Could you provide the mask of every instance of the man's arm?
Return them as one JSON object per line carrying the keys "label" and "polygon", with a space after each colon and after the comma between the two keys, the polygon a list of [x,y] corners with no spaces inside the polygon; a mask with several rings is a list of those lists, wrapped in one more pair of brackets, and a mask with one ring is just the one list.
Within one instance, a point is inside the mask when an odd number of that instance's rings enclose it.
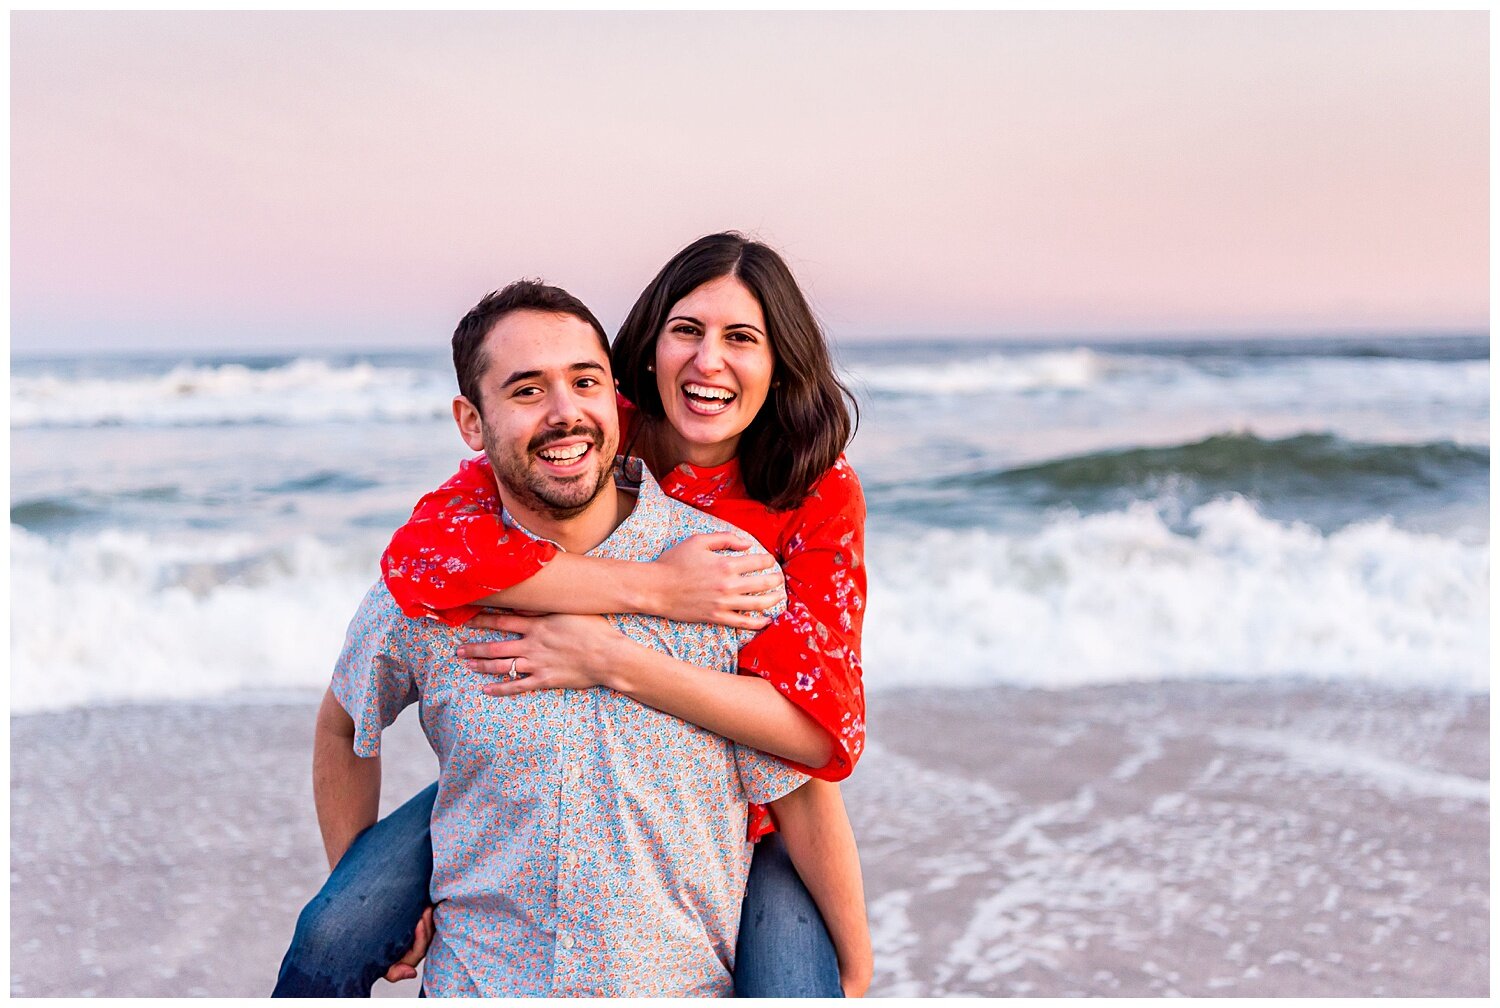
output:
{"label": "man's arm", "polygon": [[[381,778],[380,756],[362,757],[354,753],[355,725],[330,688],[326,691],[317,716],[314,741],[313,776],[315,806],[330,871],[335,868],[357,836],[377,821]],[[433,911],[429,906],[415,927],[412,945],[405,955],[387,968],[384,978],[392,983],[416,977],[416,965],[424,958],[434,933]]]}
{"label": "man's arm", "polygon": [[790,859],[821,913],[837,953],[841,981],[846,997],[863,997],[869,986],[874,965],[858,852],[838,784],[814,778],[796,790],[770,804]]}
{"label": "man's arm", "polygon": [[316,811],[330,869],[334,868],[357,836],[377,821],[381,778],[380,757],[359,757],[353,750],[355,725],[330,688],[325,694],[317,716],[314,741],[313,784]]}

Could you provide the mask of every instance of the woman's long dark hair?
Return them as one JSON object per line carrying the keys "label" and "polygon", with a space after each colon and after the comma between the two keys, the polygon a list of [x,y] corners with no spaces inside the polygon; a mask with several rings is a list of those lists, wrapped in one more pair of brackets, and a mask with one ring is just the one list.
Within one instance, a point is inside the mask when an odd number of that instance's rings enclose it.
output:
{"label": "woman's long dark hair", "polygon": [[788,510],[801,504],[819,478],[835,463],[854,433],[847,398],[857,421],[858,409],[852,395],[834,373],[825,338],[790,270],[775,251],[733,231],[701,237],[675,255],[639,296],[618,333],[611,350],[613,368],[621,391],[651,423],[664,421],[665,412],[650,365],[654,364],[656,343],[671,307],[703,284],[732,275],[747,286],[761,304],[775,361],[772,386],[766,401],[740,439],[737,452],[748,495],[773,510]]}

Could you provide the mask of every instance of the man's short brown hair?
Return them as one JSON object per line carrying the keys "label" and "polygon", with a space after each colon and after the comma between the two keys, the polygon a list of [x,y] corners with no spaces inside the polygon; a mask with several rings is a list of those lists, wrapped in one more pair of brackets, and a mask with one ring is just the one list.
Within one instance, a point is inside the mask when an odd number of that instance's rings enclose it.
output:
{"label": "man's short brown hair", "polygon": [[547,285],[537,280],[521,279],[487,295],[461,319],[452,336],[452,352],[459,393],[480,409],[480,382],[490,364],[484,351],[484,339],[499,321],[512,312],[527,310],[572,316],[589,324],[597,334],[607,360],[609,352],[608,340],[598,319],[582,302],[562,288]]}

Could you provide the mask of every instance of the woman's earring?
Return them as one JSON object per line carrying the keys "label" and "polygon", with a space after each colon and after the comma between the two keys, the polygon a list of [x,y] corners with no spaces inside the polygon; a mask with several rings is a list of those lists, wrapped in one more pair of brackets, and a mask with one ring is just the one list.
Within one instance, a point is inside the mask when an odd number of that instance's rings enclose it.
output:
{"label": "woman's earring", "polygon": [[646,370],[649,372],[654,372],[654,364],[648,364]]}

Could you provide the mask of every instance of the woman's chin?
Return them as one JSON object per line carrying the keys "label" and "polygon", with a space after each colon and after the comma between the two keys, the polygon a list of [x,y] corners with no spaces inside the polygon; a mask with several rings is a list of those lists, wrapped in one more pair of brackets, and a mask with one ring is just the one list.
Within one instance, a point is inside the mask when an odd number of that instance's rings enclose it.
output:
{"label": "woman's chin", "polygon": [[667,418],[676,435],[677,448],[684,461],[703,466],[723,464],[735,456],[740,438],[748,423],[740,423],[736,417],[724,415],[708,417],[682,411],[671,411]]}

